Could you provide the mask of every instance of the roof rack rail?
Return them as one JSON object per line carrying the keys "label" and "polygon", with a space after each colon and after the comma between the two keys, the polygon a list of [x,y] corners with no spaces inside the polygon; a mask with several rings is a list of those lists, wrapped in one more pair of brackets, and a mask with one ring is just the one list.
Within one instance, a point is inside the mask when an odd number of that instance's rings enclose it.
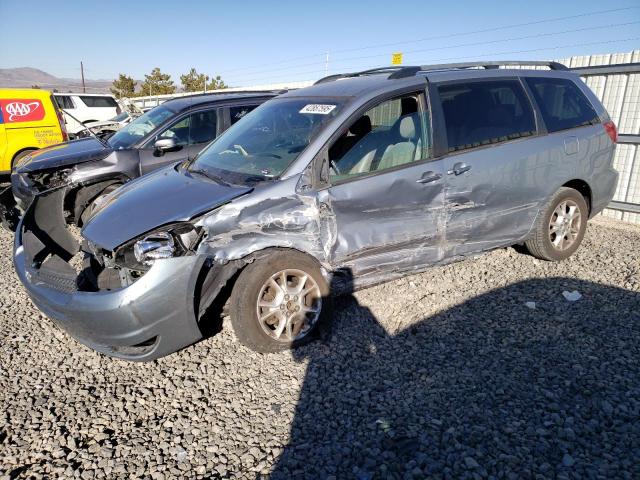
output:
{"label": "roof rack rail", "polygon": [[319,79],[314,84],[319,84],[328,82],[344,78],[349,78],[379,73],[393,73],[408,67],[392,66],[387,67],[381,67],[357,72],[337,74],[330,75]]}
{"label": "roof rack rail", "polygon": [[490,61],[486,62],[470,62],[426,65],[418,67],[414,67],[408,66],[392,74],[389,78],[404,78],[409,76],[413,76],[419,72],[426,71],[462,69],[473,68],[496,69],[502,66],[535,66],[537,67],[542,66],[547,67],[552,70],[569,70],[566,66],[558,62],[550,61]]}
{"label": "roof rack rail", "polygon": [[474,62],[454,63],[414,66],[383,67],[350,73],[336,74],[324,77],[315,82],[315,84],[324,83],[344,78],[349,78],[379,73],[390,73],[389,79],[397,79],[410,77],[414,76],[420,72],[473,68],[496,69],[502,66],[543,66],[553,70],[565,71],[570,69],[559,62],[549,61],[488,61],[486,62]]}

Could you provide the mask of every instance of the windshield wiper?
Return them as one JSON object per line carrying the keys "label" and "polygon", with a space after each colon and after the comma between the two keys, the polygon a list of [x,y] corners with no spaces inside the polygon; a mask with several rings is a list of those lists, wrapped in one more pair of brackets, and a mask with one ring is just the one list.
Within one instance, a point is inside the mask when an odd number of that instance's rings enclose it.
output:
{"label": "windshield wiper", "polygon": [[231,185],[220,177],[210,172],[203,169],[188,169],[187,171],[191,173],[194,173],[199,174],[216,182],[222,185],[227,187],[231,186]]}

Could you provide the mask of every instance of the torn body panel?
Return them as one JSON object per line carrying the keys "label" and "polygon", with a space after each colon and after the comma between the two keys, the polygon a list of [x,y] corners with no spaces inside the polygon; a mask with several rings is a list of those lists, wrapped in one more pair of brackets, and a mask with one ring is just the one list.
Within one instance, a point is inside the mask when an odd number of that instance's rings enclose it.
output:
{"label": "torn body panel", "polygon": [[269,248],[293,248],[312,255],[323,265],[327,266],[331,260],[328,254],[332,240],[332,218],[321,211],[316,194],[296,193],[296,185],[300,177],[296,176],[277,183],[267,184],[256,187],[250,196],[238,198],[202,218],[198,223],[206,230],[206,235],[198,251],[211,256],[216,262],[225,263],[229,261],[241,259],[255,252]]}

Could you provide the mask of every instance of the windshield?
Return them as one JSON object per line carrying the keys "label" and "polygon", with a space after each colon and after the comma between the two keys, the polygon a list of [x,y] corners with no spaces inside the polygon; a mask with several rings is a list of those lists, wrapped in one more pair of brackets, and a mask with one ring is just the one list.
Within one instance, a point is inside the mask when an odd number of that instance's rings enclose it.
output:
{"label": "windshield", "polygon": [[110,119],[110,121],[119,122],[121,122],[127,119],[129,116],[128,112],[125,111]]}
{"label": "windshield", "polygon": [[146,113],[128,124],[109,138],[108,142],[113,149],[126,149],[131,147],[142,139],[148,134],[169,118],[176,114],[174,111],[166,106],[161,105],[150,110]]}
{"label": "windshield", "polygon": [[203,171],[232,183],[256,182],[280,176],[284,171],[300,154],[327,123],[337,115],[344,101],[291,98],[270,100],[245,116],[205,149],[200,154],[189,168],[190,171]]}

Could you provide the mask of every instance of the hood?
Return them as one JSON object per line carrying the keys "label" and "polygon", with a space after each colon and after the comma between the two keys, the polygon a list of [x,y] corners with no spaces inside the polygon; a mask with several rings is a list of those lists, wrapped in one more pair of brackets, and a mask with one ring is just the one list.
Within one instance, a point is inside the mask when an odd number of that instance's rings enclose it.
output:
{"label": "hood", "polygon": [[19,173],[27,173],[37,171],[57,168],[68,165],[73,165],[95,160],[100,160],[108,156],[113,150],[92,137],[89,137],[52,146],[34,152],[22,162],[17,165],[16,170]]}
{"label": "hood", "polygon": [[252,187],[222,185],[204,177],[198,176],[191,177],[175,166],[171,166],[159,170],[124,185],[109,195],[85,225],[82,231],[83,237],[108,250],[112,250],[126,242],[164,225],[177,222],[186,221],[251,191]]}

